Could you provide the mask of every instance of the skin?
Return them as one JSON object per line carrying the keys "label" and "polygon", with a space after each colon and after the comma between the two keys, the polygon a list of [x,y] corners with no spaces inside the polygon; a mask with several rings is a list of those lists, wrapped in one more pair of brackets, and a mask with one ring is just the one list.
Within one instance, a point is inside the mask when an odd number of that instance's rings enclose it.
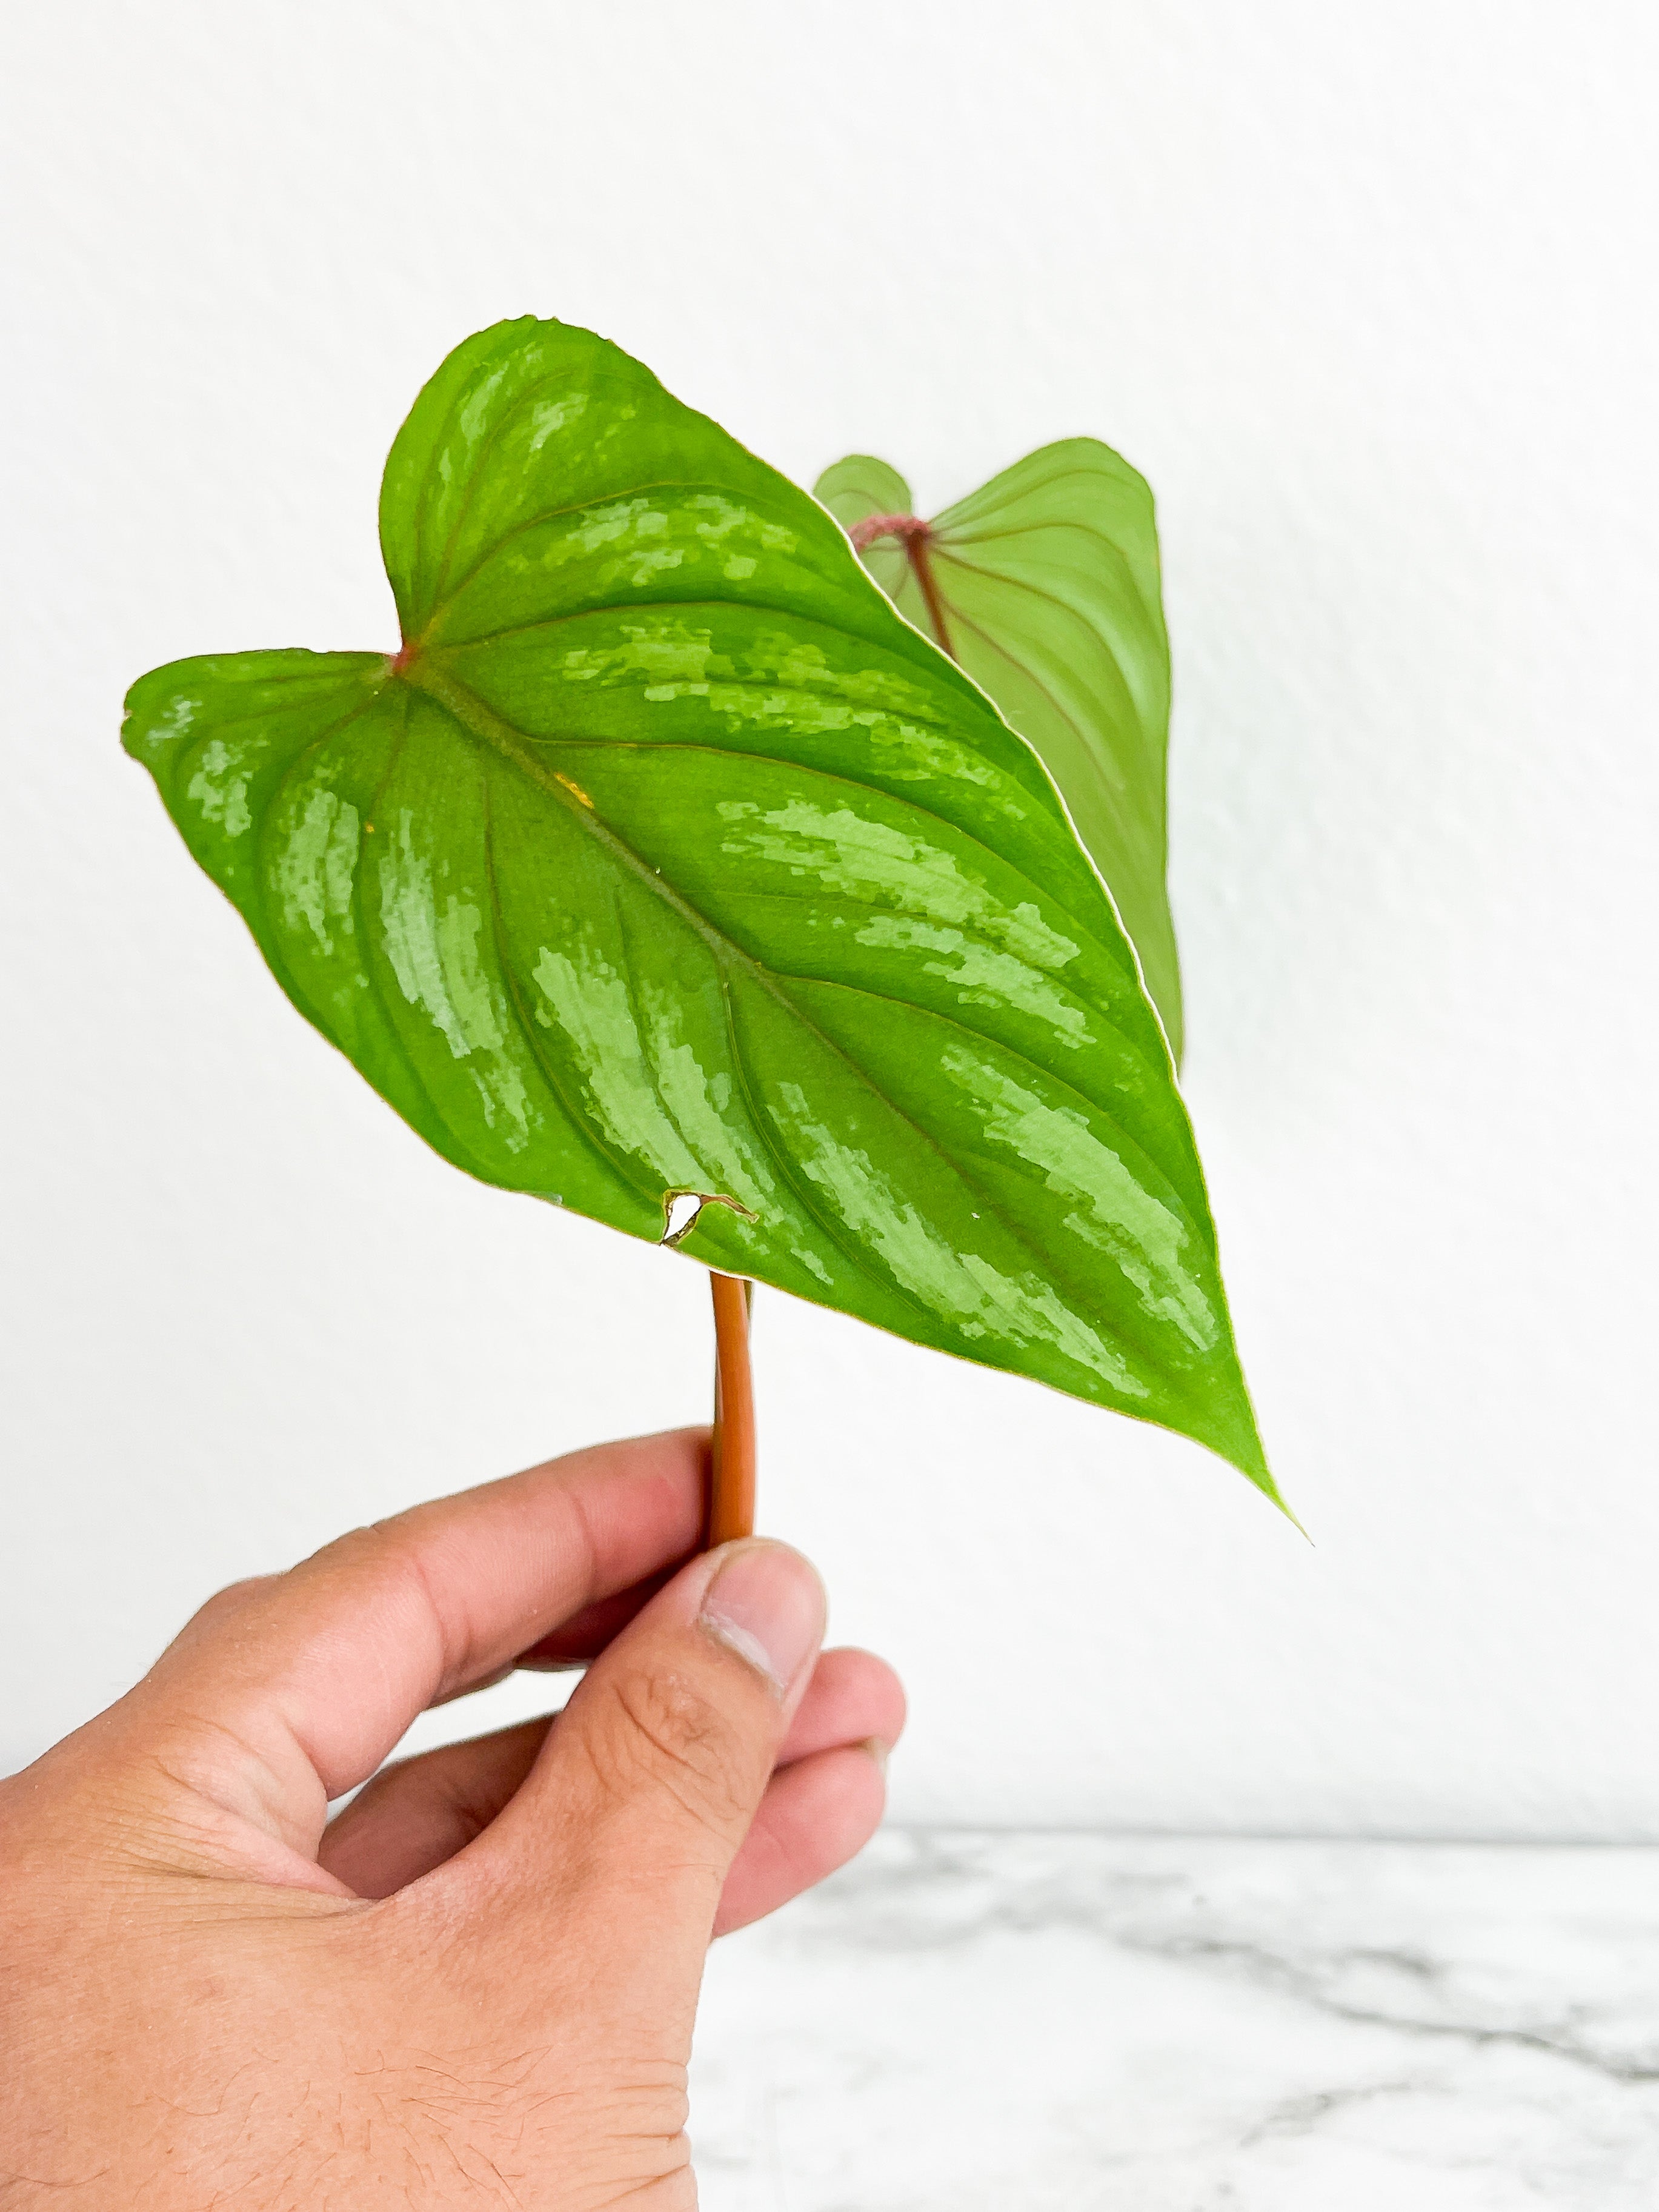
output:
{"label": "skin", "polygon": [[[825,1601],[815,1571],[787,1547],[753,1540],[696,1558],[708,1437],[690,1431],[586,1451],[345,1536],[288,1573],[237,1584],[210,1601],[133,1692],[0,1788],[0,2206],[3,2212],[434,2212],[510,2206],[516,2212],[687,2212],[696,2202],[686,2136],[686,2065],[708,1941],[769,1911],[852,1856],[880,1818],[884,1753],[902,1727],[903,1697],[890,1669],[862,1651],[821,1651]],[[513,1668],[592,1662],[563,1715],[382,1768],[415,1716]],[[329,1800],[376,1777],[331,1823]]]}

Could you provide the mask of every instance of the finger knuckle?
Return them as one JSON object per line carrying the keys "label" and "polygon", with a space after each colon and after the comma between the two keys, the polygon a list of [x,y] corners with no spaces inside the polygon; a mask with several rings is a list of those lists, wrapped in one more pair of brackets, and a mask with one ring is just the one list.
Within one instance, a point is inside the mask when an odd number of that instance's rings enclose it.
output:
{"label": "finger knuckle", "polygon": [[750,1808],[750,1760],[742,1731],[714,1698],[688,1674],[673,1669],[628,1674],[613,1685],[611,1725],[598,1731],[595,1749],[605,1778],[619,1795],[634,1797],[642,1783],[667,1792],[689,1818],[723,1836],[746,1824]]}
{"label": "finger knuckle", "polygon": [[384,1572],[397,1544],[391,1522],[358,1525],[335,1536],[301,1564],[301,1571],[373,1579]]}
{"label": "finger knuckle", "polygon": [[381,1606],[431,1644],[441,1691],[466,1674],[477,1638],[463,1597],[434,1572],[414,1515],[402,1515],[354,1529],[325,1547],[313,1563],[330,1575],[362,1589],[363,1603]]}
{"label": "finger knuckle", "polygon": [[280,1578],[268,1575],[244,1577],[217,1590],[198,1608],[191,1625],[204,1627],[218,1627],[244,1612]]}

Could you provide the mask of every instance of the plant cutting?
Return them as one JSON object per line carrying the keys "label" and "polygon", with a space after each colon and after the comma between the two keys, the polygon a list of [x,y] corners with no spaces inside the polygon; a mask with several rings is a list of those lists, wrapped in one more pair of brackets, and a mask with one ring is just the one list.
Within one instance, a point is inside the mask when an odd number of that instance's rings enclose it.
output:
{"label": "plant cutting", "polygon": [[400,636],[390,652],[253,651],[172,663],[132,687],[124,732],[196,859],[241,913],[284,992],[430,1146],[478,1179],[574,1210],[698,1261],[714,1275],[718,1378],[713,1541],[750,1528],[755,1478],[746,1286],[759,1283],[1192,1437],[1277,1499],[1235,1348],[1200,1160],[1174,1069],[1180,990],[1164,885],[1164,752],[1169,689],[1150,494],[1127,464],[1088,440],[1046,449],[931,524],[919,520],[896,473],[862,459],[837,465],[809,497],[610,342],[563,324],[524,318],[468,338],[422,389],[387,459],[379,519]]}

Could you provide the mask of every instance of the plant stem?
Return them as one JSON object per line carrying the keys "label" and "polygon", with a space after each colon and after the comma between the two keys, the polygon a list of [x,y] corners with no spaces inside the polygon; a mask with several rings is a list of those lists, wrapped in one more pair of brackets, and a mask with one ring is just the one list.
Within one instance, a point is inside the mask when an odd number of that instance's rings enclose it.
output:
{"label": "plant stem", "polygon": [[852,527],[848,534],[855,549],[860,551],[879,538],[890,536],[898,539],[915,578],[940,647],[952,660],[957,660],[933,568],[929,544],[934,533],[931,524],[913,514],[873,514]]}
{"label": "plant stem", "polygon": [[716,1334],[716,1359],[708,1548],[753,1534],[757,1474],[756,1429],[748,1331],[753,1285],[738,1278],[711,1272],[710,1279]]}
{"label": "plant stem", "polygon": [[905,542],[906,551],[923,598],[940,647],[952,660],[956,659],[933,573],[928,546],[931,532],[925,526],[907,535]]}

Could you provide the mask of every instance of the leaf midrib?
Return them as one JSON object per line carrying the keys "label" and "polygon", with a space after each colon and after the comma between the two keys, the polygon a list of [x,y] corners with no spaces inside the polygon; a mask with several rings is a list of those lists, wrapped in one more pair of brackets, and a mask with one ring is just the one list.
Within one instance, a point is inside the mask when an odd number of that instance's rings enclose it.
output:
{"label": "leaf midrib", "polygon": [[[523,736],[463,684],[422,657],[395,679],[421,691],[446,710],[468,733],[488,743],[548,797],[555,800],[641,884],[654,892],[704,941],[721,970],[739,966],[794,1020],[808,1031],[894,1115],[909,1127],[945,1169],[978,1195],[1010,1239],[1026,1253],[1041,1278],[1049,1273],[1048,1262],[1021,1227],[1009,1218],[998,1200],[896,1100],[782,988],[783,979],[725,934],[592,809],[575,799],[525,750]],[[1162,1389],[1180,1400],[1186,1395],[1157,1354],[1142,1350]],[[884,1288],[915,1304],[915,1299],[896,1279],[881,1279]],[[1048,1080],[1049,1073],[1012,1048],[1005,1048]],[[764,1115],[758,1115],[756,1127],[776,1157]],[[860,1271],[869,1274],[868,1263],[859,1255]]]}
{"label": "leaf midrib", "polygon": [[[544,794],[557,800],[568,813],[705,938],[716,962],[725,1021],[735,1072],[748,1103],[753,1129],[800,1208],[858,1273],[929,1322],[933,1319],[924,1304],[898,1282],[876,1273],[866,1255],[802,1187],[757,1099],[738,1036],[726,969],[740,961],[816,1036],[823,1032],[773,984],[769,972],[718,930],[590,809],[577,802],[556,777],[549,778],[512,741],[517,732],[453,677],[410,688],[422,690],[472,734],[483,736],[509,764],[526,774]],[[486,786],[486,851],[495,938],[518,1026],[563,1110],[594,1152],[622,1183],[641,1197],[648,1195],[641,1181],[586,1127],[586,1121],[566,1100],[564,1089],[532,1030],[503,938]],[[476,710],[477,725],[465,719],[461,705],[442,695],[450,687]],[[673,1127],[680,1127],[658,1087],[659,1102]],[[822,1038],[828,1049],[840,1051],[827,1036]],[[849,1060],[862,1081],[870,1081]],[[631,969],[627,987],[633,1000]],[[619,909],[618,926],[627,933]]]}
{"label": "leaf midrib", "polygon": [[[800,1012],[779,986],[786,978],[737,943],[654,868],[592,808],[577,800],[555,772],[545,769],[527,748],[532,742],[452,673],[435,670],[423,659],[403,673],[402,681],[433,698],[471,733],[489,743],[618,857],[702,935],[720,961],[738,963],[753,973],[791,1012]],[[741,756],[889,800],[894,795],[858,777],[779,756],[745,751]],[[1112,952],[1063,900],[1052,902],[1085,939],[1096,956],[1115,969]],[[970,832],[947,820],[947,827],[1000,865],[1011,867],[1031,890],[1046,896],[1024,872],[1001,858]],[[1149,1071],[1155,1072],[1156,1063],[1109,1015],[1105,1024]],[[603,750],[623,741],[578,737],[565,741],[570,750]],[[1000,1046],[1046,1079],[1050,1072],[1017,1046]],[[715,747],[677,740],[679,750],[715,753]],[[1094,1111],[1109,1111],[1100,1101],[1091,1101]],[[1069,994],[1085,1005],[1079,993]]]}

